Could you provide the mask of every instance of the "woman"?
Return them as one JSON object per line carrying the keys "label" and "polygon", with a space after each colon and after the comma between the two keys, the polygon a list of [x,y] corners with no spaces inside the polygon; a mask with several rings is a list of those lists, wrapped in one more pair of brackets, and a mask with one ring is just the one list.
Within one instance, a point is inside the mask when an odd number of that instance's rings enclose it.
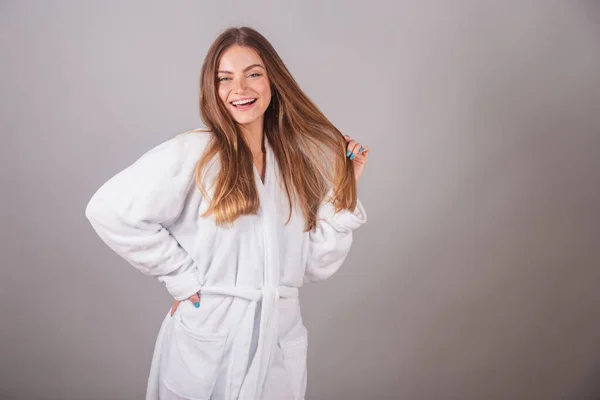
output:
{"label": "woman", "polygon": [[366,222],[366,214],[356,195],[356,185],[367,160],[369,148],[341,135],[301,90],[270,43],[255,30],[231,28],[220,34],[209,50],[201,71],[200,109],[207,130],[190,131],[163,142],[105,183],[91,199],[85,212],[96,232],[110,247],[140,271],[163,282],[175,301],[159,330],[148,383],[147,399],[304,399],[306,389],[307,333],[302,321],[297,290],[305,282],[321,281],[331,276],[342,264],[351,246],[353,230]]}

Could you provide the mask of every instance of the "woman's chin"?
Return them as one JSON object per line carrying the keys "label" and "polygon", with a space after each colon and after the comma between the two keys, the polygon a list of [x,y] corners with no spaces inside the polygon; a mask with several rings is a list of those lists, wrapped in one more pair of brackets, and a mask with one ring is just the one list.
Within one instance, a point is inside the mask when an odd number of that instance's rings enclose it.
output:
{"label": "woman's chin", "polygon": [[238,125],[240,125],[246,127],[250,126],[257,122],[260,118],[260,116],[256,117],[238,117],[234,116],[234,119]]}

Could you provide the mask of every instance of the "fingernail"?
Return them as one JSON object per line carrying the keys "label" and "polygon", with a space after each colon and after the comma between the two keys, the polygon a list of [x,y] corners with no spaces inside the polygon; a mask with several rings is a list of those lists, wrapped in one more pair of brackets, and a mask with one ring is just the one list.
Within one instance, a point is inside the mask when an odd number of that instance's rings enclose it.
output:
{"label": "fingernail", "polygon": [[355,158],[355,154],[354,153],[350,156],[350,160],[353,160]]}
{"label": "fingernail", "polygon": [[360,151],[361,153],[364,151],[364,147],[362,147],[359,149],[359,153]]}
{"label": "fingernail", "polygon": [[198,302],[194,302],[194,306],[197,308],[201,307],[200,306],[200,303]]}
{"label": "fingernail", "polygon": [[351,151],[349,150],[347,150],[346,155],[346,157],[349,157],[351,153]]}

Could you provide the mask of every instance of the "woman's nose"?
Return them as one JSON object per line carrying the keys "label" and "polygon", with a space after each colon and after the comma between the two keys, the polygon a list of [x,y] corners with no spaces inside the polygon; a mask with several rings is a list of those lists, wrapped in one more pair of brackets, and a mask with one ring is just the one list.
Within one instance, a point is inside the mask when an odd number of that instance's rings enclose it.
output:
{"label": "woman's nose", "polygon": [[235,81],[234,91],[237,93],[243,92],[245,89],[246,84],[245,79],[242,78]]}

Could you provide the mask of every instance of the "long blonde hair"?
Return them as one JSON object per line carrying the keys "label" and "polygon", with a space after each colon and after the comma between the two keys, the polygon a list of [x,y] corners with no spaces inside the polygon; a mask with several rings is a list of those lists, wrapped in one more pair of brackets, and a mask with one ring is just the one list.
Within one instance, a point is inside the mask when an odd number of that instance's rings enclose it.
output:
{"label": "long blonde hair", "polygon": [[[203,122],[213,136],[195,170],[196,184],[204,196],[209,196],[202,182],[202,172],[215,155],[219,156],[220,166],[209,207],[202,216],[213,214],[217,225],[230,224],[242,215],[257,214],[259,207],[259,199],[254,178],[252,153],[239,128],[217,95],[217,69],[222,54],[232,45],[245,46],[256,51],[264,63],[271,86],[272,98],[264,116],[264,132],[277,161],[290,208],[290,218],[293,207],[298,207],[302,212],[306,221],[306,232],[316,226],[318,208],[323,200],[332,201],[338,211],[345,209],[354,210],[357,202],[356,186],[352,161],[345,157],[346,142],[342,134],[324,115],[301,89],[271,44],[257,31],[248,27],[227,29],[219,35],[210,47],[202,67],[200,83],[200,111]],[[332,196],[326,200],[325,197],[330,189]]]}

